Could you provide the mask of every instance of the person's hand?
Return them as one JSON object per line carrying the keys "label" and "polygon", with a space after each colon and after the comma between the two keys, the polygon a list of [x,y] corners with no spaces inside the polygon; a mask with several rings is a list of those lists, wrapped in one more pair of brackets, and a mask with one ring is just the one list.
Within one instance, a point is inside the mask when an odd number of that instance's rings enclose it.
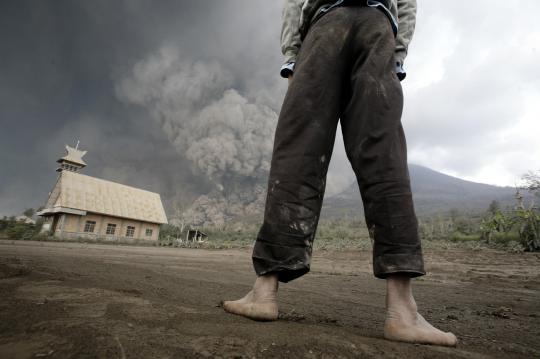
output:
{"label": "person's hand", "polygon": [[293,76],[294,75],[290,74],[287,79],[288,79],[288,84],[290,87],[291,81],[292,83]]}
{"label": "person's hand", "polygon": [[406,73],[401,62],[396,62],[395,67],[395,71],[399,81],[403,81],[405,79],[406,75]]}

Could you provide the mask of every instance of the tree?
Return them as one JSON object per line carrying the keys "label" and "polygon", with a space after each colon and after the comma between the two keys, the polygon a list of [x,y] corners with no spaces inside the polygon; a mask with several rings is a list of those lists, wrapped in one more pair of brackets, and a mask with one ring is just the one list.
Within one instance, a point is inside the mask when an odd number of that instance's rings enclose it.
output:
{"label": "tree", "polygon": [[450,211],[450,217],[453,223],[454,222],[455,222],[458,217],[460,214],[458,209],[454,208],[453,207]]}
{"label": "tree", "polygon": [[534,171],[530,171],[526,174],[522,176],[522,178],[525,183],[525,187],[530,191],[536,194],[540,194],[540,170],[539,170],[535,172]]}
{"label": "tree", "polygon": [[534,209],[530,208],[531,209],[522,209],[517,211],[518,223],[519,227],[518,231],[521,243],[526,251],[536,251],[540,250],[540,214],[536,213]]}
{"label": "tree", "polygon": [[35,212],[36,211],[32,208],[28,208],[23,211],[23,215],[24,215],[29,218],[32,218],[34,216]]}
{"label": "tree", "polygon": [[506,214],[500,211],[499,211],[482,220],[481,229],[481,233],[482,237],[490,244],[492,238],[495,233],[508,234],[512,229],[516,223],[517,219],[515,215],[511,214]]}
{"label": "tree", "polygon": [[36,227],[33,225],[20,222],[12,222],[6,229],[5,233],[9,239],[30,239],[35,235],[36,231]]}
{"label": "tree", "polygon": [[488,210],[488,214],[489,213],[493,215],[494,215],[498,212],[500,212],[500,205],[498,201],[494,200],[489,204]]}
{"label": "tree", "polygon": [[8,217],[4,216],[4,217],[0,219],[0,231],[2,231],[6,229],[9,225],[9,221]]}

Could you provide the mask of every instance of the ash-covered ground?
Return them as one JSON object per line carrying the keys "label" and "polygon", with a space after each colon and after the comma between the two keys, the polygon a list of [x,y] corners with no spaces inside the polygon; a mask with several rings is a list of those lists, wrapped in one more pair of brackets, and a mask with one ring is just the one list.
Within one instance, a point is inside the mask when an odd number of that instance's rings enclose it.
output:
{"label": "ash-covered ground", "polygon": [[17,241],[0,241],[0,358],[118,357],[123,358],[200,358],[204,357],[289,358],[529,358],[540,357],[540,255],[532,253],[511,253],[488,250],[477,251],[426,249],[428,275],[415,283],[416,297],[422,311],[431,322],[445,330],[451,330],[461,339],[457,349],[389,342],[381,338],[384,318],[384,282],[372,277],[369,251],[316,251],[310,274],[280,288],[281,313],[278,322],[262,323],[224,313],[219,304],[222,299],[233,299],[245,294],[254,278],[248,250],[210,250]]}

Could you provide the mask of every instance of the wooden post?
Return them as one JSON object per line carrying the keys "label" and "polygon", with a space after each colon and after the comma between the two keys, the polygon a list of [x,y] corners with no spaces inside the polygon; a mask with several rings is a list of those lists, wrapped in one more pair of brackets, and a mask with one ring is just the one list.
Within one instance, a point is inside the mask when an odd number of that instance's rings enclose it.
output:
{"label": "wooden post", "polygon": [[65,218],[65,214],[63,214],[61,215],[60,226],[60,231],[59,236],[62,237],[64,229]]}
{"label": "wooden post", "polygon": [[139,222],[138,238],[136,239],[142,239],[141,234],[142,229],[143,225],[143,224],[144,223],[139,221]]}
{"label": "wooden post", "polygon": [[82,232],[81,227],[81,220],[82,216],[78,216],[77,229],[76,231],[77,235]]}
{"label": "wooden post", "polygon": [[120,221],[120,227],[118,233],[120,234],[116,235],[116,233],[114,234],[118,237],[121,237],[123,232],[122,233],[123,229],[123,218],[121,218]]}
{"label": "wooden post", "polygon": [[98,240],[101,234],[101,230],[103,226],[104,217],[103,215],[99,216],[101,217],[100,223],[99,223],[97,231],[96,237]]}

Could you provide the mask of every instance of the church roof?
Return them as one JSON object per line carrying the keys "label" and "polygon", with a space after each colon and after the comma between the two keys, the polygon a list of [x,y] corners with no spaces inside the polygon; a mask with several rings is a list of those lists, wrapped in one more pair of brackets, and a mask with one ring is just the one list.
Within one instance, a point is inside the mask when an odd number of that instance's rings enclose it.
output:
{"label": "church roof", "polygon": [[112,216],[161,224],[167,223],[166,215],[159,194],[117,183],[96,178],[70,171],[62,171],[53,190],[50,195],[44,210],[39,212],[40,215],[62,212],[73,213],[80,211],[90,212]]}

